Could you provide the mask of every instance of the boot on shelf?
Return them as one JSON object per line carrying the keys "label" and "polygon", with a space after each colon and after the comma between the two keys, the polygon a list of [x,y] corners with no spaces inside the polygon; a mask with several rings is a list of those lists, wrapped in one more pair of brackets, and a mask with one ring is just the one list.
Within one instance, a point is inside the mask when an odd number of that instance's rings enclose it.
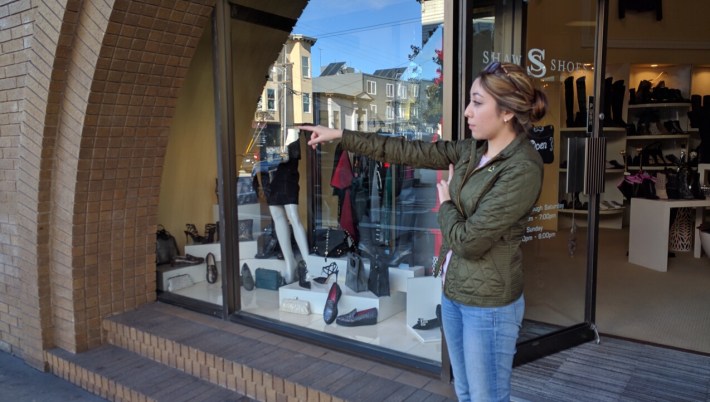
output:
{"label": "boot on shelf", "polygon": [[574,77],[570,76],[564,80],[564,95],[565,99],[566,119],[566,127],[575,127],[574,112]]}
{"label": "boot on shelf", "polygon": [[605,127],[609,127],[613,126],[612,110],[613,88],[613,77],[609,77],[604,80],[603,112],[604,116],[603,125]]}
{"label": "boot on shelf", "polygon": [[617,127],[626,127],[627,125],[623,118],[623,113],[624,97],[626,92],[626,88],[624,80],[616,80],[612,85],[612,97],[611,106],[613,118],[613,125]]}
{"label": "boot on shelf", "polygon": [[583,76],[576,79],[577,98],[579,110],[575,117],[575,127],[587,127],[587,108],[586,85],[586,77]]}

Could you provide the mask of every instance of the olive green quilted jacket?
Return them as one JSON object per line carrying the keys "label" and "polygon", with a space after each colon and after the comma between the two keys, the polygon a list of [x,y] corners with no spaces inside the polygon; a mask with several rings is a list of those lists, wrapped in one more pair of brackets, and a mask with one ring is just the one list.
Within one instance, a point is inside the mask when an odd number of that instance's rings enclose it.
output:
{"label": "olive green quilted jacket", "polygon": [[520,136],[480,169],[475,169],[488,146],[471,139],[430,143],[418,141],[407,141],[400,137],[387,137],[374,134],[344,130],[342,144],[345,149],[380,161],[438,170],[447,170],[450,163],[455,165],[455,173],[450,185],[451,200],[440,205],[438,218],[443,238],[443,245],[435,271],[437,275],[448,249],[454,250],[447,270],[444,291],[447,297],[463,304],[483,307],[502,306],[517,300],[523,292],[523,276],[521,242],[529,215],[540,194],[543,174],[543,161],[526,137]]}

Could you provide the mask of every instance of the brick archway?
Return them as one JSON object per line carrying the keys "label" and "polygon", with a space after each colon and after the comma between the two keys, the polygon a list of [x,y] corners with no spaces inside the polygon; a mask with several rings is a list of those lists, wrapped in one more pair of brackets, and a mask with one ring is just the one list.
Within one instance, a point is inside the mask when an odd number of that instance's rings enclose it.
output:
{"label": "brick archway", "polygon": [[101,344],[101,318],[119,312],[126,311],[155,298],[154,233],[162,165],[169,127],[178,93],[203,30],[208,27],[214,0],[121,0],[101,2],[73,0],[55,1],[38,1],[19,11],[24,28],[33,30],[27,38],[24,59],[16,58],[27,70],[19,129],[16,230],[19,244],[16,252],[18,271],[14,294],[16,306],[21,306],[16,329],[22,336],[14,341],[28,363],[38,367],[44,365],[43,350],[54,345],[76,353]]}

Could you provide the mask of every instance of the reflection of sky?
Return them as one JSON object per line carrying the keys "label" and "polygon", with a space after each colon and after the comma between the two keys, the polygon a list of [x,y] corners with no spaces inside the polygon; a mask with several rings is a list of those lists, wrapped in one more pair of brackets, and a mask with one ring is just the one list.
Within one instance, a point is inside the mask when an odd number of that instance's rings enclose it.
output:
{"label": "reflection of sky", "polygon": [[378,69],[408,67],[408,75],[418,74],[420,78],[433,78],[437,67],[431,58],[435,57],[434,49],[441,46],[441,32],[437,31],[414,61],[416,65],[410,62],[408,57],[412,52],[411,46],[421,46],[421,5],[415,0],[364,0],[356,1],[311,0],[296,24],[293,33],[306,35],[318,39],[311,51],[314,77],[319,75],[320,66],[324,67],[330,63],[345,61],[346,65],[364,73],[371,73]]}

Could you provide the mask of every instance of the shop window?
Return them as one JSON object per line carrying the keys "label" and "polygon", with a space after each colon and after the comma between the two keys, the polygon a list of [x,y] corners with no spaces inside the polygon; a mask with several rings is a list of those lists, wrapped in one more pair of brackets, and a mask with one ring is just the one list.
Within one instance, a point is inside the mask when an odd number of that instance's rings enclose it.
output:
{"label": "shop window", "polygon": [[[305,137],[295,126],[306,122],[337,128],[365,130],[377,135],[433,142],[442,117],[441,96],[418,102],[416,112],[409,114],[418,85],[438,94],[442,90],[436,54],[443,48],[443,21],[431,21],[426,42],[422,40],[422,3],[411,1],[375,10],[385,21],[406,17],[407,24],[386,24],[376,30],[356,30],[354,24],[371,25],[363,16],[376,12],[360,5],[348,14],[330,7],[307,6],[282,49],[268,68],[275,80],[263,88],[266,110],[254,113],[251,135],[238,134],[236,140],[240,162],[238,219],[246,227],[243,237],[240,233],[238,270],[242,280],[240,311],[308,330],[334,335],[353,343],[363,343],[437,366],[441,360],[441,333],[435,309],[440,299],[440,279],[432,277],[432,264],[439,252],[440,236],[435,216],[438,172],[378,161],[337,148],[339,142],[321,145],[314,151],[307,147]],[[336,282],[342,292],[337,317],[328,317],[323,304]],[[348,264],[359,266],[364,288],[348,278]],[[370,311],[370,320],[347,322],[352,311]],[[312,69],[311,53],[334,61]],[[381,286],[369,288],[368,273],[380,272]],[[374,331],[359,331],[348,324],[372,326]],[[418,54],[410,60],[410,44],[421,48]],[[328,35],[348,27],[354,28],[346,35]],[[377,92],[377,84],[384,84],[386,90]]]}

